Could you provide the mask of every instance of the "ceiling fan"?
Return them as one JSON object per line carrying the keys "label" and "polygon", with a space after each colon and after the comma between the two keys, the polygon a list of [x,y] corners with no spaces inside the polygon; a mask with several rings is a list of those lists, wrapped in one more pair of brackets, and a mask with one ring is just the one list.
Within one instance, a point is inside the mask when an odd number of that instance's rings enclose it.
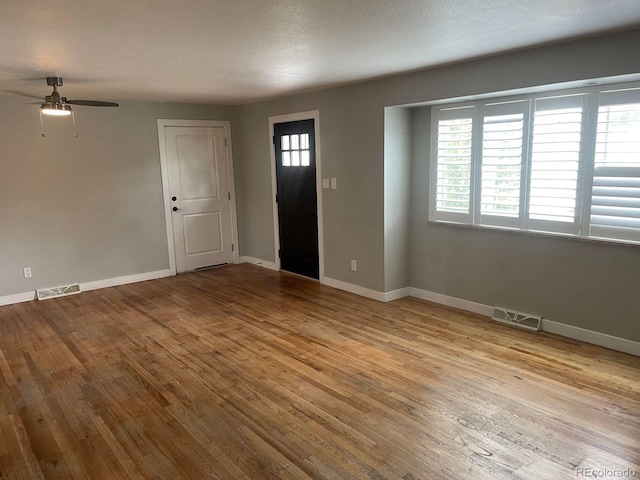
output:
{"label": "ceiling fan", "polygon": [[51,94],[45,97],[45,101],[41,104],[40,109],[41,113],[48,115],[62,116],[71,115],[72,111],[71,105],[92,106],[99,107],[119,107],[118,103],[93,100],[72,100],[60,95],[57,88],[63,85],[63,79],[60,77],[47,77],[46,79],[47,85],[52,86],[53,90]]}
{"label": "ceiling fan", "polygon": [[[44,102],[42,102],[42,97],[36,96],[17,90],[3,90],[3,92],[15,94],[38,99],[40,106],[40,121],[42,129],[42,137],[46,136],[44,132],[43,115],[56,116],[71,116],[75,130],[76,123],[72,105],[88,106],[95,107],[118,107],[119,103],[94,100],[72,100],[60,95],[57,88],[63,85],[63,80],[61,77],[53,76],[46,78],[47,85],[53,87],[52,93],[44,97]],[[79,137],[76,131],[75,136]]]}

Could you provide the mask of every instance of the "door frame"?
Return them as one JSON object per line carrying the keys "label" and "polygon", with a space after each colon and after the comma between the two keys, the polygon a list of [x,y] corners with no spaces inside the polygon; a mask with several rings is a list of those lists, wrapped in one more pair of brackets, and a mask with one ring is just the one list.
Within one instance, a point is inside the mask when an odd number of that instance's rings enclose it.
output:
{"label": "door frame", "polygon": [[319,277],[319,282],[324,284],[324,248],[322,196],[321,156],[320,139],[320,127],[319,110],[310,111],[274,116],[269,116],[269,139],[271,166],[272,188],[272,200],[274,235],[274,250],[275,266],[277,270],[281,270],[281,264],[279,254],[280,247],[278,206],[276,201],[277,187],[276,160],[274,140],[274,124],[313,119],[314,121],[315,151],[316,165],[316,182],[317,210]]}
{"label": "door frame", "polygon": [[233,167],[231,127],[229,121],[197,120],[158,119],[157,122],[163,197],[167,238],[168,252],[170,268],[170,275],[177,275],[175,253],[174,234],[172,221],[168,169],[168,161],[166,149],[165,127],[183,127],[224,128],[226,143],[225,147],[227,166],[227,174],[231,196],[230,205],[232,236],[232,258],[234,264],[239,263],[239,254],[235,188]]}

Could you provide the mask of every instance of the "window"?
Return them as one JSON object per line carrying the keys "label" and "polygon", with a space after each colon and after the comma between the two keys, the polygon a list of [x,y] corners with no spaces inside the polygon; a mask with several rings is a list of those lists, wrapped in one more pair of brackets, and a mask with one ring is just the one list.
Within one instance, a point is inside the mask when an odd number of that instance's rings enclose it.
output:
{"label": "window", "polygon": [[482,137],[479,175],[480,179],[479,218],[482,223],[495,226],[518,227],[522,204],[520,191],[523,180],[523,171],[525,118],[527,117],[528,103],[524,102],[485,105],[482,111]]}
{"label": "window", "polygon": [[282,162],[282,167],[297,167],[301,166],[305,167],[310,166],[309,139],[309,134],[307,133],[301,134],[283,135],[281,138]]}
{"label": "window", "polygon": [[438,123],[437,140],[436,201],[438,210],[442,215],[444,219],[459,221],[465,218],[470,214],[471,197],[471,182],[472,120],[467,109],[444,112]]}
{"label": "window", "polygon": [[579,165],[580,159],[583,110],[583,95],[565,97],[534,100],[534,114],[531,141],[531,151],[528,223],[529,228],[534,230],[572,234],[577,234],[577,202]]}
{"label": "window", "polygon": [[432,166],[429,219],[438,221],[640,243],[640,87],[623,90],[602,90],[586,89],[569,93],[557,92],[540,96],[528,96],[432,107]]}
{"label": "window", "polygon": [[596,237],[639,241],[640,223],[640,98],[635,91],[605,93],[601,95],[597,119],[593,181],[590,218],[590,235]]}

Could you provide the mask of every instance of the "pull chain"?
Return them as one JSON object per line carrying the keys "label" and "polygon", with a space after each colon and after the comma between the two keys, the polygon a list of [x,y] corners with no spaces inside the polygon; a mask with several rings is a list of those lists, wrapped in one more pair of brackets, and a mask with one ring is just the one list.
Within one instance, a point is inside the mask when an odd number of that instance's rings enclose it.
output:
{"label": "pull chain", "polygon": [[44,131],[43,118],[42,110],[41,109],[39,110],[40,114],[41,132],[41,136],[44,137],[46,137],[46,135]]}
{"label": "pull chain", "polygon": [[76,125],[75,114],[73,110],[71,112],[73,124],[74,128],[75,138],[78,138],[77,129]]}

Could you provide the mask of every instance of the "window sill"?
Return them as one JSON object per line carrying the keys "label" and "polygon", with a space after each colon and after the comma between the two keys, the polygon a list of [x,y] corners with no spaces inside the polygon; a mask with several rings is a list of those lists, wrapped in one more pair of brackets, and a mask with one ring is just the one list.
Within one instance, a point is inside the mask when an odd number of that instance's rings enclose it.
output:
{"label": "window sill", "polygon": [[640,248],[640,242],[635,242],[619,240],[590,237],[583,237],[574,235],[551,232],[545,232],[529,230],[525,230],[514,228],[499,227],[484,225],[475,225],[444,221],[440,220],[435,221],[429,220],[426,225],[433,226],[443,226],[471,230],[500,232],[510,234],[517,234],[536,237],[551,238],[558,238],[595,244],[627,247],[636,248]]}

